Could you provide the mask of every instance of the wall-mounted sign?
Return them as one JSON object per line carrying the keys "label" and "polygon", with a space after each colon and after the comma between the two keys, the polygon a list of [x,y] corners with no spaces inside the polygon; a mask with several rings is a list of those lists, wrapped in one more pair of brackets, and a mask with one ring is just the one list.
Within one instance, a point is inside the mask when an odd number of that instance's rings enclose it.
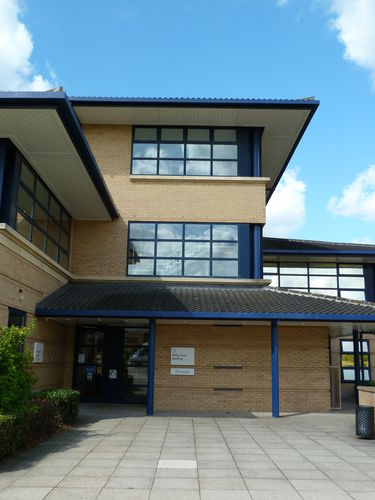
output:
{"label": "wall-mounted sign", "polygon": [[194,376],[194,368],[171,368],[170,374],[173,375],[192,376]]}
{"label": "wall-mounted sign", "polygon": [[109,372],[109,379],[117,379],[117,369],[110,369]]}
{"label": "wall-mounted sign", "polygon": [[86,373],[96,373],[96,366],[87,365],[86,367],[85,365],[85,369]]}
{"label": "wall-mounted sign", "polygon": [[43,362],[44,348],[44,344],[39,342],[35,342],[34,345],[33,359],[34,363],[41,363]]}
{"label": "wall-mounted sign", "polygon": [[175,347],[171,347],[171,365],[195,365],[195,348]]}
{"label": "wall-mounted sign", "polygon": [[93,379],[93,373],[91,372],[87,372],[87,381],[92,381]]}

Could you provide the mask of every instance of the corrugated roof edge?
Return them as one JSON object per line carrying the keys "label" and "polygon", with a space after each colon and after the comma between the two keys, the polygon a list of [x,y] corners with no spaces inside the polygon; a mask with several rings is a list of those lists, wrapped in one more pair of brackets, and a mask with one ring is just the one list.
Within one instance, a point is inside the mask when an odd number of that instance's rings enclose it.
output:
{"label": "corrugated roof edge", "polygon": [[[375,254],[375,245],[357,243],[337,242],[332,242],[317,240],[312,240],[294,239],[286,238],[264,237],[263,241],[270,244],[274,243],[276,248],[268,248],[263,251],[270,253],[279,250],[276,245],[279,243],[288,244],[292,247],[299,244],[309,246],[307,245],[312,245],[326,247],[327,251],[332,251],[333,253],[337,250],[352,252],[371,254]],[[315,247],[310,249],[313,251],[319,251],[324,249],[320,249]],[[290,250],[298,252],[301,250],[296,248]]]}
{"label": "corrugated roof edge", "polygon": [[65,92],[26,92],[0,91],[0,107],[29,107],[46,108],[51,107],[55,108],[85,167],[103,203],[112,219],[117,218],[118,214],[117,210],[90,147],[82,130],[80,123],[68,97]]}

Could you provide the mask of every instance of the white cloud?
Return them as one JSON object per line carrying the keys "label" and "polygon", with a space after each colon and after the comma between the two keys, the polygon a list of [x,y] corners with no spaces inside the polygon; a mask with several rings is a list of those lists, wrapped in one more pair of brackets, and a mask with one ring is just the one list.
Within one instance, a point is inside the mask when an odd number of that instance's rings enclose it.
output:
{"label": "white cloud", "polygon": [[375,165],[371,165],[369,168],[359,173],[351,184],[344,187],[340,198],[333,196],[330,199],[327,205],[327,209],[335,215],[356,218],[366,221],[375,221]]}
{"label": "white cloud", "polygon": [[351,241],[351,243],[362,244],[372,244],[374,243],[372,238],[368,236],[365,236],[361,238],[356,238]]}
{"label": "white cloud", "polygon": [[302,180],[298,179],[298,169],[296,168],[285,172],[281,180],[267,205],[267,222],[264,229],[265,236],[282,237],[288,237],[292,235],[305,223],[306,217],[305,200],[306,184]]}
{"label": "white cloud", "polygon": [[278,7],[283,7],[287,5],[288,4],[288,0],[276,0],[276,3]]}
{"label": "white cloud", "polygon": [[31,34],[23,23],[19,19],[21,9],[19,0],[0,0],[0,90],[11,90],[18,91],[22,90],[37,91],[46,90],[56,85],[48,79],[37,73],[30,60],[31,55],[34,47]]}
{"label": "white cloud", "polygon": [[345,47],[344,57],[365,69],[370,71],[372,82],[375,89],[375,3],[375,0],[330,0],[331,6],[331,11],[334,17],[332,21],[332,26],[337,32],[338,39]]}

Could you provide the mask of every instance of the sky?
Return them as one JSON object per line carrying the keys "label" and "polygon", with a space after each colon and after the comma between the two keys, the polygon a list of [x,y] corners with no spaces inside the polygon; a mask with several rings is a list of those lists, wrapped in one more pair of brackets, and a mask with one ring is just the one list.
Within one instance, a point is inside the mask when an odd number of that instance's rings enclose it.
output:
{"label": "sky", "polygon": [[66,0],[62,2],[39,0],[0,0],[0,90],[46,90],[61,85],[69,96],[170,97],[300,98],[314,96],[321,103],[267,208],[265,235],[271,236],[347,242],[375,243],[375,0],[160,0],[156,2],[149,0]]}

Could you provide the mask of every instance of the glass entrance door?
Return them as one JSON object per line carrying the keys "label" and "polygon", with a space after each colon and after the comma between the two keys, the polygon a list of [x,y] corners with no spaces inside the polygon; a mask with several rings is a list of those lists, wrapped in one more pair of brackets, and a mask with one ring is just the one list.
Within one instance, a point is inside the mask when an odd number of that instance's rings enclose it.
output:
{"label": "glass entrance door", "polygon": [[122,396],[124,402],[145,403],[147,398],[148,366],[148,344],[149,332],[148,328],[132,327],[126,327],[123,332],[123,377]]}
{"label": "glass entrance door", "polygon": [[78,339],[78,354],[76,374],[76,387],[80,391],[82,400],[93,401],[100,401],[102,394],[103,357],[104,337],[104,329],[98,329],[94,327],[79,327],[77,331]]}

